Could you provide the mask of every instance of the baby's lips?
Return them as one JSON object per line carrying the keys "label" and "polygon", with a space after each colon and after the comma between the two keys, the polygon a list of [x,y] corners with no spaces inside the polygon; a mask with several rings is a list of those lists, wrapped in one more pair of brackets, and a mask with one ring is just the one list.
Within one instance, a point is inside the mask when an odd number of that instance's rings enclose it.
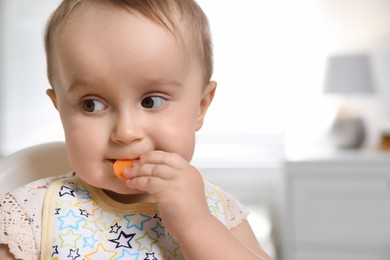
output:
{"label": "baby's lips", "polygon": [[126,179],[123,174],[123,172],[125,168],[129,168],[133,167],[134,164],[136,160],[116,160],[113,165],[114,172],[117,178],[123,181],[126,181]]}

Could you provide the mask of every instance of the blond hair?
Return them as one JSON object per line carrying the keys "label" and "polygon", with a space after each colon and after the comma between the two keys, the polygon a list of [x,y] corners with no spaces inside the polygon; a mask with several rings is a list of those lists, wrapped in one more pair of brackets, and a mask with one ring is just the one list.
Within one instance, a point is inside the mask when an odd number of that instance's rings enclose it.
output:
{"label": "blond hair", "polygon": [[[183,36],[184,32],[190,36],[189,44],[192,46],[185,46],[189,57],[195,57],[199,62],[202,67],[205,85],[210,81],[213,71],[213,56],[211,36],[207,17],[197,3],[193,0],[63,0],[48,20],[46,27],[44,40],[45,46],[47,65],[47,73],[50,84],[54,87],[55,67],[54,50],[59,33],[74,8],[76,8],[81,3],[85,2],[105,4],[124,9],[130,12],[136,12],[153,21],[159,24],[169,31],[184,44]],[[180,27],[178,22],[184,22],[186,28]]]}

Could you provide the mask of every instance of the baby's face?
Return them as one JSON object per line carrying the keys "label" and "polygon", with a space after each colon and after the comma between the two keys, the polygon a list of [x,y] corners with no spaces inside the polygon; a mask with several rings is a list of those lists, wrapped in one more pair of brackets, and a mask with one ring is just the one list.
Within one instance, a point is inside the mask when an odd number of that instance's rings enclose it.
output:
{"label": "baby's face", "polygon": [[134,159],[149,151],[161,150],[178,154],[189,161],[193,156],[195,133],[201,126],[206,107],[201,104],[203,81],[200,66],[188,61],[183,48],[173,35],[160,26],[140,16],[110,8],[97,6],[81,11],[76,8],[61,32],[55,52],[56,73],[55,84],[55,102],[60,114],[64,129],[70,161],[77,175],[91,185],[124,194],[138,193],[128,189],[125,184],[116,178],[113,171],[113,162],[117,159]]}

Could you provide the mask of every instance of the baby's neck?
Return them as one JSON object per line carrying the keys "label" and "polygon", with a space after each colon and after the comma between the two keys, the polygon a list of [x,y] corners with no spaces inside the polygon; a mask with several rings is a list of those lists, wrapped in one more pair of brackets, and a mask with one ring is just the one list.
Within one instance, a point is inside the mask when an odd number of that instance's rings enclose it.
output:
{"label": "baby's neck", "polygon": [[146,202],[155,202],[154,198],[149,194],[148,193],[132,194],[120,194],[107,190],[103,190],[110,198],[118,202],[126,204],[130,204]]}

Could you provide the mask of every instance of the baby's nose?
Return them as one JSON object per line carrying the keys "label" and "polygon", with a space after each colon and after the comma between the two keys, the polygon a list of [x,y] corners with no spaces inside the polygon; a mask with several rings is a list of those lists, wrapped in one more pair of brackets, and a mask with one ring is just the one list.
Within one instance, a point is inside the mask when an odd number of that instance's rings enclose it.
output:
{"label": "baby's nose", "polygon": [[133,142],[142,138],[142,133],[141,128],[138,124],[138,122],[136,118],[131,116],[128,114],[120,116],[116,119],[111,135],[111,138],[113,142],[123,144],[127,144]]}

